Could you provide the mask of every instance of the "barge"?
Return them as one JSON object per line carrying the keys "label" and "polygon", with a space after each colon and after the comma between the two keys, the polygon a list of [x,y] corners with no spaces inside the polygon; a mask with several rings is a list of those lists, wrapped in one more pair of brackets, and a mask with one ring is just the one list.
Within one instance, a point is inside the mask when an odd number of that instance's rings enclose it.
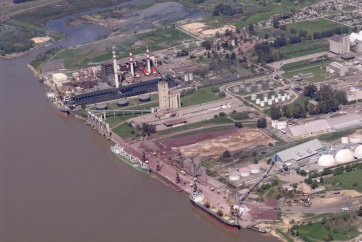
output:
{"label": "barge", "polygon": [[129,165],[135,169],[139,171],[144,173],[149,174],[151,173],[151,169],[149,167],[148,161],[143,162],[141,161],[136,157],[135,157],[132,155],[127,154],[121,146],[117,144],[111,146],[111,152],[118,158],[122,161]]}
{"label": "barge", "polygon": [[248,228],[248,229],[256,231],[262,233],[266,233],[266,230],[265,229],[250,225],[246,227]]}
{"label": "barge", "polygon": [[65,105],[64,104],[60,99],[56,97],[55,93],[51,92],[48,92],[46,96],[47,96],[48,101],[51,107],[53,108],[61,114],[66,116],[70,114],[70,112],[69,108]]}

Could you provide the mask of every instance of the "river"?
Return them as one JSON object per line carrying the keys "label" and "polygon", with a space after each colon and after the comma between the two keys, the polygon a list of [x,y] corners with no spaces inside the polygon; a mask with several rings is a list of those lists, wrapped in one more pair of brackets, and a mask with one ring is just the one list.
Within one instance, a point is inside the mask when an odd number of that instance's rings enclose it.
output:
{"label": "river", "polygon": [[[158,183],[148,176],[139,173],[115,158],[109,151],[110,143],[94,131],[82,121],[71,117],[66,118],[56,113],[47,103],[44,92],[45,86],[39,83],[25,65],[46,48],[43,48],[14,59],[0,59],[0,242],[70,242],[169,241],[196,241],[200,242],[217,241],[263,241],[273,242],[277,239],[246,230],[235,232],[225,228],[191,205],[186,193],[179,193]],[[65,46],[91,41],[101,34],[108,33],[107,29],[99,26],[85,25],[74,27],[64,25],[65,18],[51,21],[46,25],[71,35],[71,37],[57,44]]]}

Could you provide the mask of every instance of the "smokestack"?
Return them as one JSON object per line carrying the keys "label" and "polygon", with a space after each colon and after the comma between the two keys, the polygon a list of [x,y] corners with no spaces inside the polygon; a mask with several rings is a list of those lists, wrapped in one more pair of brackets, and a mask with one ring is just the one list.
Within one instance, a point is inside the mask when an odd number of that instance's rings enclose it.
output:
{"label": "smokestack", "polygon": [[112,48],[113,61],[114,75],[114,80],[116,88],[120,87],[119,86],[118,71],[118,69],[116,57],[116,51],[114,45]]}
{"label": "smokestack", "polygon": [[129,55],[130,55],[130,62],[131,76],[134,77],[134,70],[133,59],[131,51]]}
{"label": "smokestack", "polygon": [[147,57],[147,67],[148,73],[151,73],[151,66],[150,61],[149,50],[148,45],[146,49]]}

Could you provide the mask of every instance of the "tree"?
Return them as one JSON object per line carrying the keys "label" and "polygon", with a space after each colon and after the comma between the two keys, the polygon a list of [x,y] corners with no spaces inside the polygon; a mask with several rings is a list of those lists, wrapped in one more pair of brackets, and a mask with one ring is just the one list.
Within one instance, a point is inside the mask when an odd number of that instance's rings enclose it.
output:
{"label": "tree", "polygon": [[207,50],[210,50],[212,46],[212,44],[210,40],[206,40],[202,42],[201,45],[203,47]]}
{"label": "tree", "polygon": [[280,27],[280,23],[278,19],[274,18],[273,17],[273,22],[272,23],[274,28],[279,28]]}
{"label": "tree", "polygon": [[267,122],[266,118],[261,118],[257,120],[257,127],[260,128],[266,128],[267,126]]}
{"label": "tree", "polygon": [[222,156],[225,158],[230,158],[231,156],[231,152],[228,150],[226,150],[224,151]]}
{"label": "tree", "polygon": [[314,98],[316,93],[317,93],[318,89],[317,88],[314,84],[310,84],[310,85],[305,86],[303,90],[303,95],[309,97]]}
{"label": "tree", "polygon": [[361,205],[357,213],[358,215],[358,216],[362,217],[362,207]]}
{"label": "tree", "polygon": [[236,59],[236,55],[234,51],[231,55],[231,60],[235,60]]}
{"label": "tree", "polygon": [[222,112],[220,112],[219,115],[219,117],[225,117],[226,115],[226,113]]}
{"label": "tree", "polygon": [[278,120],[282,115],[281,111],[280,106],[272,105],[271,108],[271,116],[272,120]]}
{"label": "tree", "polygon": [[240,128],[242,128],[242,123],[240,122],[235,122],[235,127]]}
{"label": "tree", "polygon": [[286,25],[281,25],[280,28],[281,30],[286,31],[287,31],[287,29]]}

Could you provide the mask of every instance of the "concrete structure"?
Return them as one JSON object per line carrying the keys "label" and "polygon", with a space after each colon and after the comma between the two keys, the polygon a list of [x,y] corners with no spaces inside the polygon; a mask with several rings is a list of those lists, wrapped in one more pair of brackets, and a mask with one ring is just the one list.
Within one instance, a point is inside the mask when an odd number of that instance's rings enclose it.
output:
{"label": "concrete structure", "polygon": [[349,136],[349,139],[351,143],[360,144],[362,144],[362,135],[360,134],[353,134]]}
{"label": "concrete structure", "polygon": [[277,161],[284,162],[282,163],[291,162],[299,162],[306,158],[310,157],[319,153],[323,148],[323,146],[318,139],[315,139],[310,141],[293,147],[283,151],[277,153]]}
{"label": "concrete structure", "polygon": [[62,84],[65,82],[67,82],[67,78],[68,79],[66,75],[62,73],[54,73],[56,74],[52,74],[52,80],[54,84],[58,87],[62,87]]}
{"label": "concrete structure", "polygon": [[281,130],[282,129],[287,128],[287,121],[284,121],[272,120],[272,126],[273,128]]}
{"label": "concrete structure", "polygon": [[342,54],[348,54],[350,51],[350,40],[348,35],[334,35],[336,36],[332,36],[329,40],[330,44],[330,51],[334,53],[339,55]]}
{"label": "concrete structure", "polygon": [[332,74],[335,73],[339,76],[345,76],[348,70],[348,67],[344,65],[337,62],[333,62],[327,66],[326,69],[327,72]]}
{"label": "concrete structure", "polygon": [[158,83],[158,88],[159,102],[159,106],[161,110],[168,110],[170,109],[169,102],[168,84],[166,81],[161,81],[159,82]]}
{"label": "concrete structure", "polygon": [[362,145],[357,146],[354,150],[354,157],[357,159],[361,159],[362,157]]}
{"label": "concrete structure", "polygon": [[180,108],[181,108],[181,101],[180,92],[175,90],[171,91],[170,90],[169,97],[169,109],[172,110],[176,110]]}
{"label": "concrete structure", "polygon": [[114,46],[113,45],[112,50],[113,63],[114,75],[114,83],[116,88],[120,87],[119,86],[119,81],[118,68],[116,56],[116,51]]}
{"label": "concrete structure", "polygon": [[335,165],[335,160],[333,156],[329,154],[325,154],[321,156],[320,157],[318,160],[318,165],[324,167],[329,167]]}
{"label": "concrete structure", "polygon": [[240,180],[240,175],[238,171],[234,171],[230,173],[229,176],[229,180],[231,181],[235,181]]}
{"label": "concrete structure", "polygon": [[246,177],[250,176],[250,170],[247,168],[240,168],[239,170],[241,178],[242,177]]}
{"label": "concrete structure", "polygon": [[129,53],[130,59],[130,65],[131,77],[134,77],[135,75],[134,68],[133,57],[131,52]]}
{"label": "concrete structure", "polygon": [[149,49],[147,45],[146,50],[147,64],[147,71],[149,75],[151,72],[151,65],[150,60]]}
{"label": "concrete structure", "polygon": [[351,162],[354,160],[354,153],[349,149],[345,148],[338,151],[335,155],[335,161],[338,163],[336,164],[341,164]]}

